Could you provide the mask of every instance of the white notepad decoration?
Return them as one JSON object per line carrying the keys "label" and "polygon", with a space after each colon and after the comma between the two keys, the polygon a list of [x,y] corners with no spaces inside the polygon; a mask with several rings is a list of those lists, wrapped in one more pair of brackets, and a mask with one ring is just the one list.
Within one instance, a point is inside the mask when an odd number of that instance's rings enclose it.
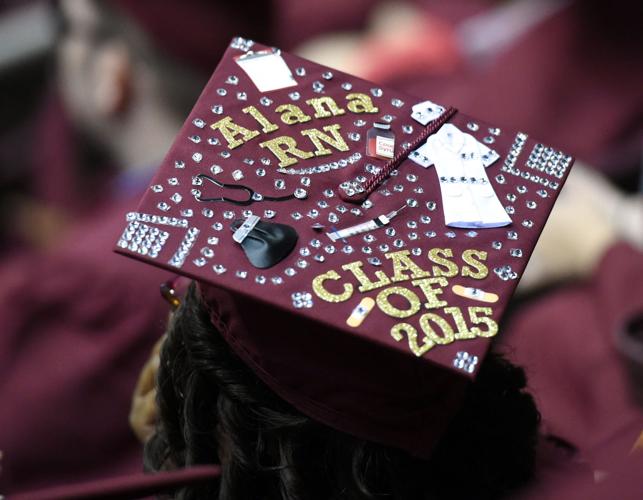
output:
{"label": "white notepad decoration", "polygon": [[290,69],[282,57],[280,51],[268,50],[263,51],[250,52],[235,59],[237,63],[245,72],[260,92],[267,92],[281,89],[296,86],[297,82],[294,78]]}

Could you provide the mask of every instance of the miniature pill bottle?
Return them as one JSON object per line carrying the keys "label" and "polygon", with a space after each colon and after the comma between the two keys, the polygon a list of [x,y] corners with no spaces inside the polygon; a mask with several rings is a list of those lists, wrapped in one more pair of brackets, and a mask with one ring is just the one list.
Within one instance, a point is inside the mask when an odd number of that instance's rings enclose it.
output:
{"label": "miniature pill bottle", "polygon": [[390,124],[376,122],[371,129],[368,130],[367,135],[367,148],[366,152],[367,156],[386,160],[394,158],[395,135],[391,128]]}

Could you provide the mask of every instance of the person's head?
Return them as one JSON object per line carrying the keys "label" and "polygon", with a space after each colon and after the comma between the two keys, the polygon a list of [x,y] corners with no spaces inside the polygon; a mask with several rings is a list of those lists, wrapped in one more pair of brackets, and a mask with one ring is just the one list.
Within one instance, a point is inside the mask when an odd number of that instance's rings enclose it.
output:
{"label": "person's head", "polygon": [[470,385],[464,403],[428,459],[417,458],[404,451],[361,439],[336,430],[311,419],[276,395],[234,354],[211,319],[209,308],[194,284],[169,324],[167,339],[162,351],[158,380],[159,426],[146,447],[146,466],[153,471],[198,464],[222,463],[223,473],[220,482],[177,492],[179,498],[351,499],[389,498],[402,499],[420,499],[497,498],[528,480],[532,475],[539,422],[539,414],[530,395],[524,391],[526,382],[523,370],[494,355],[486,358],[475,382]]}

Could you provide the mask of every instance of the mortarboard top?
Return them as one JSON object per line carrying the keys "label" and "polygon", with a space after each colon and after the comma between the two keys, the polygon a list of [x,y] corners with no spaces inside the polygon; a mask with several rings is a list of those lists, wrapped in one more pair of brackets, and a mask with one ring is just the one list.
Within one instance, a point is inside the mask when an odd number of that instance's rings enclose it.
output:
{"label": "mortarboard top", "polygon": [[459,404],[466,381],[474,378],[572,164],[572,158],[521,133],[499,128],[448,107],[390,89],[238,37],[227,50],[168,153],[136,211],[128,214],[116,251],[197,280],[228,343],[265,383],[304,413],[338,429],[425,457]]}

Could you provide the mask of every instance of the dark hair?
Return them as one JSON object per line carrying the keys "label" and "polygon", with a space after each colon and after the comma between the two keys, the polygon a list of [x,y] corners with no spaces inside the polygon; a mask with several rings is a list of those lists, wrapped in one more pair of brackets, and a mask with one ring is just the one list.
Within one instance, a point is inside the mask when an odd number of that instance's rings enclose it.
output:
{"label": "dark hair", "polygon": [[156,433],[145,446],[146,469],[157,470],[201,464],[222,463],[222,476],[218,482],[186,488],[176,493],[175,498],[264,499],[421,499],[498,498],[527,481],[532,474],[540,418],[532,397],[524,391],[526,381],[524,371],[493,353],[485,359],[475,383],[471,384],[464,406],[452,422],[429,460],[422,460],[399,450],[359,439],[328,427],[305,416],[277,396],[254,375],[230,349],[210,320],[209,312],[194,284],[169,324],[158,375],[158,399],[160,418]]}

